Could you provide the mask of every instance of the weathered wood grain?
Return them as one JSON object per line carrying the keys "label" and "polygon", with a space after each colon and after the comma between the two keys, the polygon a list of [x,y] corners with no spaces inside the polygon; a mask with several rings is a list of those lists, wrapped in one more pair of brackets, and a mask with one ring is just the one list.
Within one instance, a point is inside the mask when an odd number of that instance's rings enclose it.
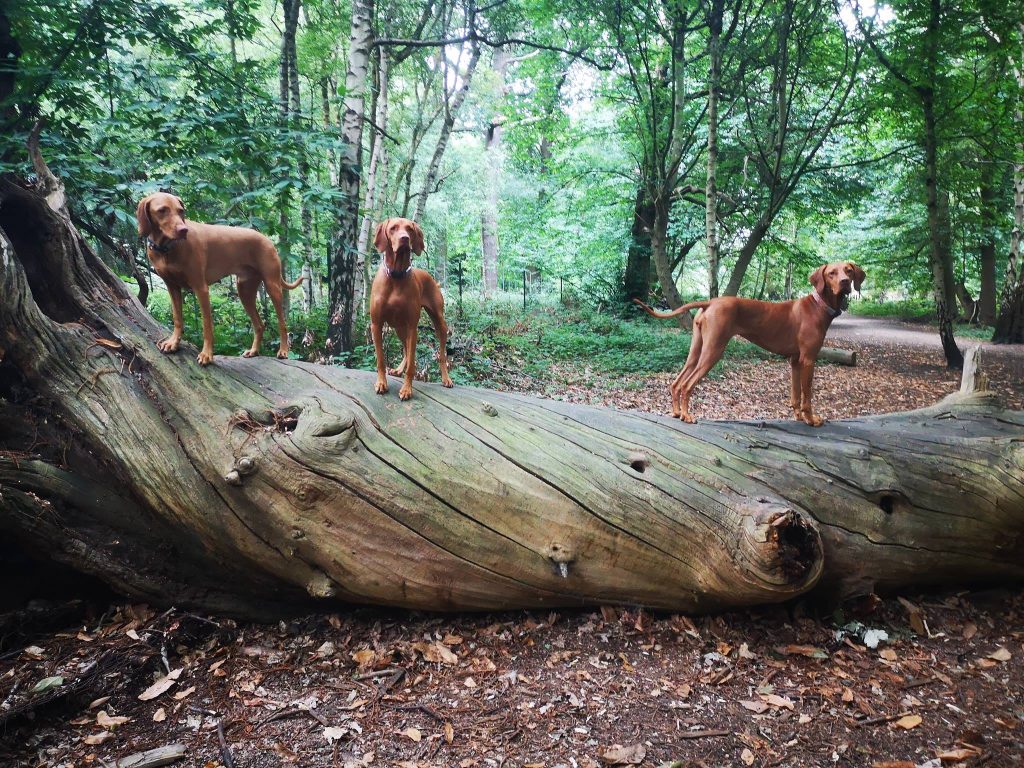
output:
{"label": "weathered wood grain", "polygon": [[916,412],[837,422],[815,430],[797,422],[715,422],[687,425],[668,418],[585,407],[480,389],[419,384],[411,402],[373,394],[373,374],[276,359],[216,359],[216,365],[200,369],[187,351],[166,357],[154,345],[164,334],[124,286],[85,247],[67,220],[32,192],[7,179],[0,187],[0,526],[35,551],[101,577],[123,592],[147,600],[262,616],[336,600],[442,610],[489,609],[622,603],[693,612],[786,600],[814,589],[850,594],[881,588],[1010,581],[1024,578],[1024,418],[979,395]]}

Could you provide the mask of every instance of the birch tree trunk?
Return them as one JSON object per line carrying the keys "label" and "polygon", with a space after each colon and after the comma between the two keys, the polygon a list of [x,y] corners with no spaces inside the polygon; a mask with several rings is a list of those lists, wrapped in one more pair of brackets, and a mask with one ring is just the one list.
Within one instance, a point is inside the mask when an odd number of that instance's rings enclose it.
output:
{"label": "birch tree trunk", "polygon": [[351,26],[342,129],[342,137],[345,143],[340,175],[340,189],[344,196],[340,212],[337,249],[328,270],[330,311],[327,344],[329,351],[334,354],[349,353],[355,347],[355,323],[364,288],[363,276],[358,268],[358,253],[357,246],[360,223],[359,210],[361,178],[361,151],[364,102],[373,34],[372,29],[373,0],[352,0]]}
{"label": "birch tree trunk", "polygon": [[710,0],[708,53],[709,61],[707,125],[708,123],[706,195],[706,245],[709,274],[709,297],[717,297],[719,293],[719,254],[717,212],[718,120],[718,107],[721,73],[721,59],[720,40],[723,26],[724,0]]}
{"label": "birch tree trunk", "polygon": [[373,394],[373,373],[266,358],[220,358],[200,369],[189,352],[164,356],[154,343],[165,334],[121,282],[85,246],[60,204],[55,211],[28,185],[6,177],[0,186],[0,531],[33,553],[97,576],[128,596],[149,601],[264,618],[346,600],[440,611],[621,604],[694,612],[781,601],[814,590],[843,595],[940,585],[1003,584],[1024,579],[1024,413],[1001,410],[988,399],[973,397],[915,412],[837,422],[815,430],[795,421],[714,422],[698,424],[475,389],[419,384],[410,402]]}
{"label": "birch tree trunk", "polygon": [[[504,117],[500,107],[493,116],[486,132],[485,143],[487,178],[487,193],[481,216],[483,292],[486,297],[497,290],[497,280],[500,251],[498,236],[498,222],[500,190],[503,172],[503,157],[502,138]],[[497,82],[496,94],[500,104],[505,95],[505,78],[506,70],[511,54],[503,48],[495,48],[493,54],[492,69]]]}
{"label": "birch tree trunk", "polygon": [[[474,42],[471,48],[470,58],[465,72],[458,74],[460,82],[453,97],[449,98],[446,81],[444,84],[445,116],[442,122],[438,139],[417,200],[413,219],[417,221],[422,220],[428,198],[437,184],[442,162],[456,118],[469,91],[473,76],[481,53],[478,45]],[[496,50],[495,56],[499,55]]]}
{"label": "birch tree trunk", "polygon": [[998,224],[996,205],[998,197],[997,180],[997,167],[993,157],[982,157],[981,175],[979,190],[982,233],[979,249],[980,273],[980,288],[978,300],[978,322],[984,325],[994,325],[996,318],[996,254],[997,250],[996,231]]}
{"label": "birch tree trunk", "polygon": [[378,50],[378,90],[374,118],[376,135],[373,145],[367,174],[366,189],[363,204],[364,214],[362,218],[357,245],[360,261],[359,270],[365,275],[367,263],[372,261],[369,243],[369,236],[372,222],[380,217],[379,204],[380,196],[379,189],[387,184],[387,156],[384,133],[387,129],[388,113],[389,65],[385,48],[381,47]]}

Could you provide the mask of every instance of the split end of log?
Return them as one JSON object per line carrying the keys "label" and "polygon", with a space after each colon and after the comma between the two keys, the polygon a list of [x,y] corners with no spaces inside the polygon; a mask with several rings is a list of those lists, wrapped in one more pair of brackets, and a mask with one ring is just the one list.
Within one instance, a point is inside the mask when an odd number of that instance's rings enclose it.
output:
{"label": "split end of log", "polygon": [[735,553],[743,558],[747,577],[752,581],[751,588],[761,594],[767,602],[785,600],[810,590],[819,580],[824,568],[824,550],[819,531],[813,520],[782,503],[777,503],[762,497],[757,500],[757,508],[747,511],[743,533]]}

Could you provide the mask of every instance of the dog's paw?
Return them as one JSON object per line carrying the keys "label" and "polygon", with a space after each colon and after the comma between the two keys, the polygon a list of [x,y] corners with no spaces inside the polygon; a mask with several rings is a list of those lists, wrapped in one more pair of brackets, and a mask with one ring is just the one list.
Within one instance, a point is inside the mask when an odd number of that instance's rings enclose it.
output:
{"label": "dog's paw", "polygon": [[388,391],[388,386],[386,381],[382,380],[378,380],[375,385],[375,392],[378,394],[386,394]]}
{"label": "dog's paw", "polygon": [[808,425],[814,427],[821,427],[825,423],[824,419],[816,415],[810,414],[805,414],[800,418]]}
{"label": "dog's paw", "polygon": [[288,359],[288,348],[279,348],[279,349],[276,355],[277,359]]}
{"label": "dog's paw", "polygon": [[201,350],[197,357],[197,362],[202,366],[210,365],[213,361],[213,353],[205,350]]}
{"label": "dog's paw", "polygon": [[409,400],[412,396],[412,387],[403,385],[399,392],[399,398],[404,401]]}
{"label": "dog's paw", "polygon": [[447,376],[443,376],[442,379],[442,385],[447,388],[452,388],[454,385],[453,381]]}
{"label": "dog's paw", "polygon": [[251,349],[242,353],[241,357],[246,358],[250,358],[258,356],[259,354],[258,350]]}
{"label": "dog's paw", "polygon": [[685,423],[694,424],[698,421],[693,416],[687,413],[683,413],[685,414],[681,414],[679,418]]}
{"label": "dog's paw", "polygon": [[405,371],[404,368],[394,367],[396,368],[391,368],[387,369],[387,373],[392,376],[400,377],[404,375]]}
{"label": "dog's paw", "polygon": [[156,343],[159,350],[165,353],[171,353],[176,352],[179,348],[180,342],[178,339],[168,338]]}

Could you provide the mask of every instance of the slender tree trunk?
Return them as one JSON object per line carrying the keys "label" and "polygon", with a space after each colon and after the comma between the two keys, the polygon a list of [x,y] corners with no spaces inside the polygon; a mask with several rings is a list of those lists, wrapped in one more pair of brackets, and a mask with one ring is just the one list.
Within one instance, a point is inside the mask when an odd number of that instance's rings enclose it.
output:
{"label": "slender tree trunk", "polygon": [[1014,221],[1000,306],[993,337],[994,343],[1024,343],[1024,255],[1021,250],[1024,243],[1024,22],[1018,25],[1021,46],[1020,61],[1013,66],[1018,88],[1014,121],[1018,138],[1013,173],[1014,202],[1013,217]]}
{"label": "slender tree trunk", "polygon": [[361,148],[364,102],[371,50],[373,0],[353,0],[342,132],[345,146],[340,176],[340,190],[343,195],[339,220],[337,249],[329,267],[330,308],[327,347],[332,354],[350,353],[355,345],[355,329],[357,310],[360,306],[363,289],[362,273],[357,269],[358,259],[357,245],[360,225],[359,209],[361,178]]}
{"label": "slender tree trunk", "polygon": [[360,260],[359,268],[364,274],[368,263],[373,261],[373,256],[370,251],[369,236],[372,222],[379,217],[380,188],[384,186],[381,180],[386,180],[386,150],[384,133],[387,129],[388,112],[389,64],[385,48],[381,46],[378,50],[378,88],[374,116],[376,136],[372,146],[371,155],[367,173],[366,188],[363,204],[363,214],[357,246]]}
{"label": "slender tree trunk", "polygon": [[[486,297],[497,289],[497,279],[500,251],[498,236],[498,224],[500,189],[503,175],[503,157],[502,138],[504,117],[503,104],[492,118],[486,132],[485,144],[487,177],[487,193],[481,216],[482,257],[483,277],[483,292]],[[500,105],[505,95],[505,73],[511,54],[503,48],[496,48],[493,53],[492,69],[498,85],[496,93]]]}
{"label": "slender tree trunk", "polygon": [[719,293],[719,253],[717,211],[718,129],[718,107],[721,73],[721,61],[720,40],[722,32],[724,9],[724,0],[710,0],[708,56],[709,61],[707,122],[708,126],[707,153],[706,202],[705,222],[706,228],[706,245],[709,274],[709,297],[717,297]]}
{"label": "slender tree trunk", "polygon": [[447,289],[448,285],[448,231],[442,220],[440,224],[435,227],[435,243],[434,251],[436,258],[433,275],[439,284],[443,289]]}
{"label": "slender tree trunk", "polygon": [[978,322],[984,325],[994,325],[996,317],[996,231],[998,224],[996,205],[998,196],[997,165],[988,158],[983,158],[980,177],[980,214],[982,230],[981,243],[979,250],[980,264],[980,290],[978,300]]}
{"label": "slender tree trunk", "polygon": [[[445,115],[434,151],[415,206],[414,220],[418,221],[422,220],[428,198],[437,184],[442,162],[456,118],[469,91],[473,76],[480,57],[480,48],[475,42],[471,49],[470,59],[465,72],[461,74],[461,83],[453,97],[449,100],[446,82],[444,85]],[[500,49],[495,52],[495,57],[501,56]]]}
{"label": "slender tree trunk", "polygon": [[628,247],[624,281],[625,298],[627,302],[637,299],[646,301],[650,289],[652,268],[651,251],[651,234],[654,224],[654,208],[642,184],[637,191],[633,212],[630,243]]}
{"label": "slender tree trunk", "polygon": [[737,260],[731,274],[730,279],[723,293],[726,296],[738,296],[744,278],[755,253],[757,249],[766,236],[776,213],[771,209],[764,213],[752,228],[737,256]]}

